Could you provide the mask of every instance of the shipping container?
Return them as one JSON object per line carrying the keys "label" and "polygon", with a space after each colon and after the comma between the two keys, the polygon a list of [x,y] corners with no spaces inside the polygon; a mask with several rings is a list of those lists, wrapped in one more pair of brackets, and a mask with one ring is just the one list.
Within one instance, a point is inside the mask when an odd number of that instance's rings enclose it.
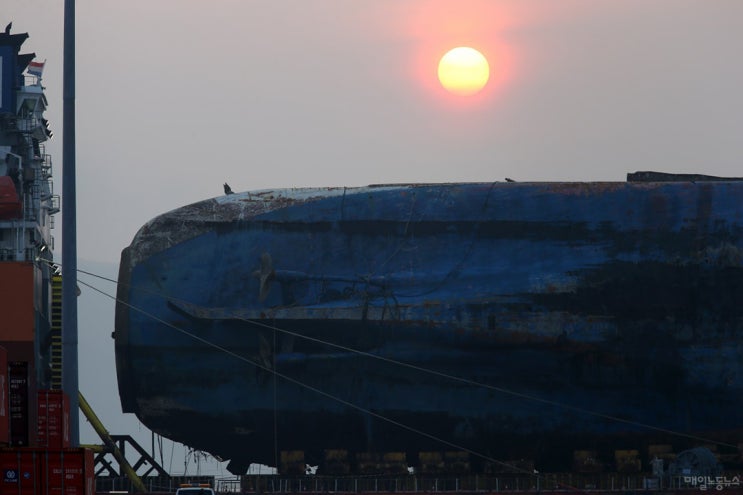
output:
{"label": "shipping container", "polygon": [[471,468],[470,455],[468,452],[460,451],[448,451],[444,453],[444,462],[446,473],[451,474],[464,474],[469,473]]}
{"label": "shipping container", "polygon": [[14,494],[21,495],[41,493],[40,477],[36,475],[40,469],[38,456],[24,453],[22,449],[2,449],[0,452],[0,472],[4,478],[0,484],[0,494]]}
{"label": "shipping container", "polygon": [[385,473],[398,474],[404,474],[408,472],[407,456],[405,452],[386,452],[382,454],[382,460],[381,467]]}
{"label": "shipping container", "polygon": [[292,451],[281,451],[280,456],[281,462],[280,467],[281,465],[280,473],[290,475],[302,475],[306,474],[306,466],[305,462],[304,451],[298,450]]}
{"label": "shipping container", "polygon": [[94,456],[92,450],[84,449],[60,449],[60,450],[38,451],[47,454],[45,469],[42,473],[49,478],[45,485],[44,495],[95,495],[94,462]]}
{"label": "shipping container", "polygon": [[22,361],[11,361],[9,364],[9,411],[10,433],[10,445],[14,447],[28,447],[30,443],[29,430],[29,363]]}
{"label": "shipping container", "polygon": [[8,370],[7,353],[4,347],[0,346],[0,446],[7,446],[10,440],[9,403],[9,387]]}
{"label": "shipping container", "polygon": [[362,474],[374,474],[385,473],[398,474],[407,473],[408,466],[405,452],[387,452],[383,453],[373,452],[361,452],[356,454],[356,463],[358,472]]}
{"label": "shipping container", "polygon": [[37,418],[37,435],[36,446],[57,449],[70,447],[70,431],[69,424],[70,412],[68,396],[61,390],[39,390],[37,396],[38,411]]}
{"label": "shipping container", "polygon": [[9,367],[11,362],[18,362],[18,361],[30,363],[35,363],[35,358],[36,354],[34,341],[11,341],[3,340],[0,335],[0,345],[5,349],[7,358],[8,365]]}
{"label": "shipping container", "polygon": [[348,451],[344,449],[326,449],[324,452],[324,459],[322,465],[322,474],[326,475],[330,474],[335,475],[339,475],[348,474],[350,471],[350,463]]}
{"label": "shipping container", "polygon": [[603,464],[599,459],[597,450],[577,450],[573,452],[573,471],[580,473],[589,473],[602,472],[604,468]]}
{"label": "shipping container", "polygon": [[620,473],[631,473],[640,472],[642,465],[638,450],[631,449],[633,450],[615,450],[615,461],[616,471]]}
{"label": "shipping container", "polygon": [[419,452],[418,457],[418,467],[421,473],[426,474],[434,474],[443,473],[444,467],[443,456],[441,452],[433,451],[428,451],[424,452]]}
{"label": "shipping container", "polygon": [[94,495],[94,456],[91,450],[82,448],[72,449],[55,449],[18,448],[14,449],[0,449],[0,469],[3,479],[0,485],[0,495]]}
{"label": "shipping container", "polygon": [[32,263],[0,263],[0,298],[3,302],[2,306],[3,312],[3,330],[2,341],[33,342],[35,337],[34,331],[35,327],[35,311],[36,301],[34,289],[35,269]]}

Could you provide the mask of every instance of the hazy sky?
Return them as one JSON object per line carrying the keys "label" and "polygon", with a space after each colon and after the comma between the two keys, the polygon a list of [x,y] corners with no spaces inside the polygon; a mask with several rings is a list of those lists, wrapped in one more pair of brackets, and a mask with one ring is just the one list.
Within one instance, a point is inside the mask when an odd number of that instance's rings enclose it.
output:
{"label": "hazy sky", "polygon": [[[743,67],[739,53],[743,44],[743,2],[736,0],[523,0],[519,1],[345,0],[209,0],[77,0],[77,130],[78,252],[81,259],[115,262],[140,225],[162,212],[220,194],[226,180],[235,191],[279,187],[409,182],[524,180],[624,180],[627,172],[645,169],[741,176],[743,129]],[[63,0],[1,0],[0,21],[12,20],[14,32],[27,31],[32,35],[23,47],[48,63],[44,77],[50,104],[48,116],[56,136],[51,144],[57,178],[61,178]],[[449,95],[437,84],[436,67],[443,52],[463,44],[480,49],[490,61],[493,77],[483,93],[470,99]]]}
{"label": "hazy sky", "polygon": [[[365,185],[370,183],[522,180],[624,180],[627,172],[648,170],[742,176],[743,120],[743,0],[480,0],[260,0],[77,0],[77,235],[80,268],[97,267],[114,277],[120,253],[141,225],[160,213],[220,194],[225,180],[237,191],[280,187]],[[46,147],[53,157],[56,192],[61,193],[63,0],[0,0],[0,29],[13,20],[13,32],[30,32],[23,49],[48,62],[43,79],[50,105],[47,117],[56,136]],[[482,93],[466,99],[446,93],[435,78],[438,60],[448,49],[462,45],[476,47],[490,60],[491,80]],[[91,325],[112,353],[113,305],[98,293],[80,298],[81,334]],[[61,221],[57,218],[57,259],[61,260]]]}

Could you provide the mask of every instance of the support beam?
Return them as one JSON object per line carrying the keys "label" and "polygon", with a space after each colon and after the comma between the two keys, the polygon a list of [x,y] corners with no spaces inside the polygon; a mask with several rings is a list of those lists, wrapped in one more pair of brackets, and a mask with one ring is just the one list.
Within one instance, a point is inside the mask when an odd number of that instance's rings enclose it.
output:
{"label": "support beam", "polygon": [[76,189],[75,166],[75,0],[64,0],[63,79],[63,145],[62,244],[62,341],[63,361],[62,382],[63,388],[70,401],[70,442],[72,447],[79,447],[78,366],[77,268],[76,233]]}

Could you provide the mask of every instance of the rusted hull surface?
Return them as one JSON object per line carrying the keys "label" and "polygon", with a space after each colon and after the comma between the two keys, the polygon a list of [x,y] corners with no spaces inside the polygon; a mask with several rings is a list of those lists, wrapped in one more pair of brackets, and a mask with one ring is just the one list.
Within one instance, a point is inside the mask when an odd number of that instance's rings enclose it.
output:
{"label": "rusted hull surface", "polygon": [[661,441],[687,447],[693,440],[667,432],[702,435],[731,444],[743,440],[743,269],[743,182],[696,183],[591,183],[463,184],[271,191],[235,194],[191,205],[160,216],[143,227],[122,255],[116,322],[117,369],[122,406],[154,430],[186,444],[244,462],[273,462],[275,445],[281,450],[423,451],[459,447],[505,458],[549,458],[591,442],[609,442],[613,448],[637,448],[636,443]]}

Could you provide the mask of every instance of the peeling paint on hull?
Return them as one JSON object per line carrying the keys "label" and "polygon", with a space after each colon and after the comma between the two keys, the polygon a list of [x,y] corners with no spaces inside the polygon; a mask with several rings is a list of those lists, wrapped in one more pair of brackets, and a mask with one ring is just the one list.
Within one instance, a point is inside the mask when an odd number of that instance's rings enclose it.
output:
{"label": "peeling paint on hull", "polygon": [[[358,451],[404,451],[451,450],[452,444],[503,459],[527,457],[547,464],[589,444],[638,449],[638,443],[672,443],[682,448],[694,441],[661,430],[704,436],[733,444],[743,441],[743,192],[743,182],[443,184],[285,190],[240,193],[204,201],[161,215],[144,226],[121,256],[115,335],[119,389],[124,412],[134,412],[147,427],[177,441],[240,462],[274,463],[274,448],[320,454],[324,448]],[[365,409],[428,434],[424,436],[360,411]]]}

